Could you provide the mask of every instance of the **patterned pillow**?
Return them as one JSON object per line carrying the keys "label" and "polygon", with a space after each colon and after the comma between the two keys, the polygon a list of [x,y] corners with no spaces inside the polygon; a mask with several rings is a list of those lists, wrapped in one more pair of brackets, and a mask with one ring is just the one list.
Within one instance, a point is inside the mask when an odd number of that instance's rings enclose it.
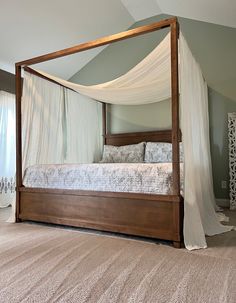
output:
{"label": "patterned pillow", "polygon": [[[172,145],[171,143],[161,142],[147,142],[145,152],[145,157],[144,162],[151,163],[167,163],[172,162]],[[183,152],[182,143],[180,143],[180,162],[183,162]]]}
{"label": "patterned pillow", "polygon": [[101,161],[99,162],[104,163],[140,163],[144,161],[144,154],[145,144],[143,141],[142,143],[130,145],[120,146],[104,145],[103,156]]}

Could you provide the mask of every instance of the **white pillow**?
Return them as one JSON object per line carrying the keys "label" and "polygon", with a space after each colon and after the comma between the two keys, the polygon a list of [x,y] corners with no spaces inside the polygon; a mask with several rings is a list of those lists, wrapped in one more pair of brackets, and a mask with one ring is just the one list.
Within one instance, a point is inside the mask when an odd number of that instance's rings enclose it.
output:
{"label": "white pillow", "polygon": [[101,161],[99,162],[104,163],[140,163],[144,161],[144,154],[145,144],[143,141],[142,143],[130,145],[120,146],[104,145],[103,156]]}
{"label": "white pillow", "polygon": [[[144,162],[151,163],[167,163],[172,162],[172,145],[171,143],[161,142],[147,142],[145,151],[145,155]],[[183,152],[182,143],[180,143],[180,162],[183,162]]]}

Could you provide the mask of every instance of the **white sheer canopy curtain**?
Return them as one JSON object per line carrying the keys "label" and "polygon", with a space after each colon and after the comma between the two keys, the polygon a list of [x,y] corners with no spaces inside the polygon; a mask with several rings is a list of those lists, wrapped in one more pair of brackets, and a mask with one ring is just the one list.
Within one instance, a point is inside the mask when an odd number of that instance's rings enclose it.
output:
{"label": "white sheer canopy curtain", "polygon": [[102,112],[102,108],[101,104],[61,86],[26,72],[25,71],[22,102],[23,158],[23,172],[29,165],[40,164],[85,163],[91,163],[100,159],[102,147],[102,140],[101,129],[102,121],[101,116]]}
{"label": "white sheer canopy curtain", "polygon": [[12,204],[15,198],[15,157],[15,119],[15,95],[0,90],[0,208],[6,207]]}
{"label": "white sheer canopy curtain", "polygon": [[152,103],[168,99],[171,95],[171,83],[170,79],[171,73],[170,48],[170,34],[168,34],[158,46],[145,58],[138,64],[136,66],[120,77],[111,81],[97,85],[85,86],[66,81],[48,74],[41,71],[37,71],[41,74],[61,84],[66,87],[73,89],[81,94],[100,101],[112,104],[129,105],[134,105]]}
{"label": "white sheer canopy curtain", "polygon": [[[182,34],[180,33],[179,45],[180,45],[180,74],[181,91],[180,96],[182,133],[184,153],[185,154],[184,165],[185,169],[184,190],[185,205],[184,226],[184,240],[186,248],[190,249],[206,248],[206,242],[205,235],[212,235],[225,232],[233,228],[221,225],[215,211],[215,200],[213,191],[209,137],[207,86],[204,80],[199,66],[195,60]],[[161,101],[170,97],[171,93],[170,80],[171,76],[170,51],[170,34],[168,34],[162,42],[142,61],[136,66],[124,75],[112,81],[98,85],[88,86],[83,86],[60,79],[42,72],[38,72],[43,75],[86,96],[101,101],[116,104],[146,104]],[[69,121],[69,115],[72,115],[73,123],[76,123],[76,114],[73,107],[77,107],[75,97],[68,94],[68,99],[74,99],[73,103],[72,111],[67,110],[67,121]],[[33,113],[31,109],[25,118],[28,120],[27,128],[28,132],[32,131],[31,125]],[[74,151],[67,147],[68,154],[75,160]],[[68,146],[72,146],[70,137],[67,142]],[[26,150],[30,159],[32,151]],[[27,76],[26,83],[30,80],[33,76]],[[24,103],[28,97],[25,90]],[[71,126],[67,124],[67,132]],[[24,104],[25,108],[32,105]],[[32,130],[38,136],[37,130]],[[53,148],[59,148],[57,143]],[[54,124],[49,126],[55,127]],[[29,90],[27,94],[31,94]],[[41,97],[39,93],[39,101]]]}
{"label": "white sheer canopy curtain", "polygon": [[95,102],[88,97],[84,96],[69,89],[65,89],[65,132],[64,136],[65,140],[65,154],[64,163],[91,163],[100,161],[102,152],[103,145],[102,134],[102,104],[99,102]]}
{"label": "white sheer canopy curtain", "polygon": [[204,80],[200,67],[193,56],[182,34],[180,34],[180,90],[181,124],[184,152],[184,165],[185,169],[184,188],[184,233],[185,245],[189,250],[207,247],[205,234],[209,236],[222,233],[230,230],[233,228],[221,224],[215,210],[216,206],[213,188],[211,159],[209,133],[208,101],[207,84]]}
{"label": "white sheer canopy curtain", "polygon": [[24,80],[22,102],[22,138],[23,172],[28,166],[36,164],[45,164],[49,163],[54,164],[59,163],[63,163],[63,127],[64,119],[63,115],[64,109],[64,95],[63,88],[60,86],[28,73],[24,73]]}

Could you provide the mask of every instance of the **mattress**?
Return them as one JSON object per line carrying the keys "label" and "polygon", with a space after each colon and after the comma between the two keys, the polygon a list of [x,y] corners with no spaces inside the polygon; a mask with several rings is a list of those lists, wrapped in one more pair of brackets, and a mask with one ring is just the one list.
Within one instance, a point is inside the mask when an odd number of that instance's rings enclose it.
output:
{"label": "mattress", "polygon": [[[35,165],[27,168],[24,175],[23,184],[26,187],[61,189],[86,190],[93,191],[127,192],[138,193],[163,194],[171,194],[172,182],[172,163],[98,163],[94,164],[65,164]],[[182,164],[181,166],[181,180],[183,180]]]}

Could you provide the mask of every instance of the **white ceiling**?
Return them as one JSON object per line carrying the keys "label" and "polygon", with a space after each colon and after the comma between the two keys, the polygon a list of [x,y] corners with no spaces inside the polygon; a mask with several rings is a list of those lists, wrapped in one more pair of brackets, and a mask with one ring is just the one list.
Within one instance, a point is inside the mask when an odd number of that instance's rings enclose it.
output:
{"label": "white ceiling", "polygon": [[121,0],[124,5],[136,21],[146,18],[151,17],[157,14],[166,14],[178,16],[191,19],[213,23],[236,28],[236,0]]}
{"label": "white ceiling", "polygon": [[136,21],[138,21],[147,18],[157,15],[161,14],[163,13],[159,6],[158,5],[158,1],[156,0],[121,0],[121,1],[134,19]]}
{"label": "white ceiling", "polygon": [[[14,73],[14,63],[23,60],[36,56],[51,52],[114,33],[125,30],[139,20],[163,13],[203,21],[219,24],[236,28],[236,0],[98,0],[42,0],[38,1],[34,0],[0,0],[0,39],[1,43],[0,52],[0,68]],[[48,72],[63,78],[68,79],[85,65],[104,48],[100,48],[53,61],[49,61],[38,67]]]}

